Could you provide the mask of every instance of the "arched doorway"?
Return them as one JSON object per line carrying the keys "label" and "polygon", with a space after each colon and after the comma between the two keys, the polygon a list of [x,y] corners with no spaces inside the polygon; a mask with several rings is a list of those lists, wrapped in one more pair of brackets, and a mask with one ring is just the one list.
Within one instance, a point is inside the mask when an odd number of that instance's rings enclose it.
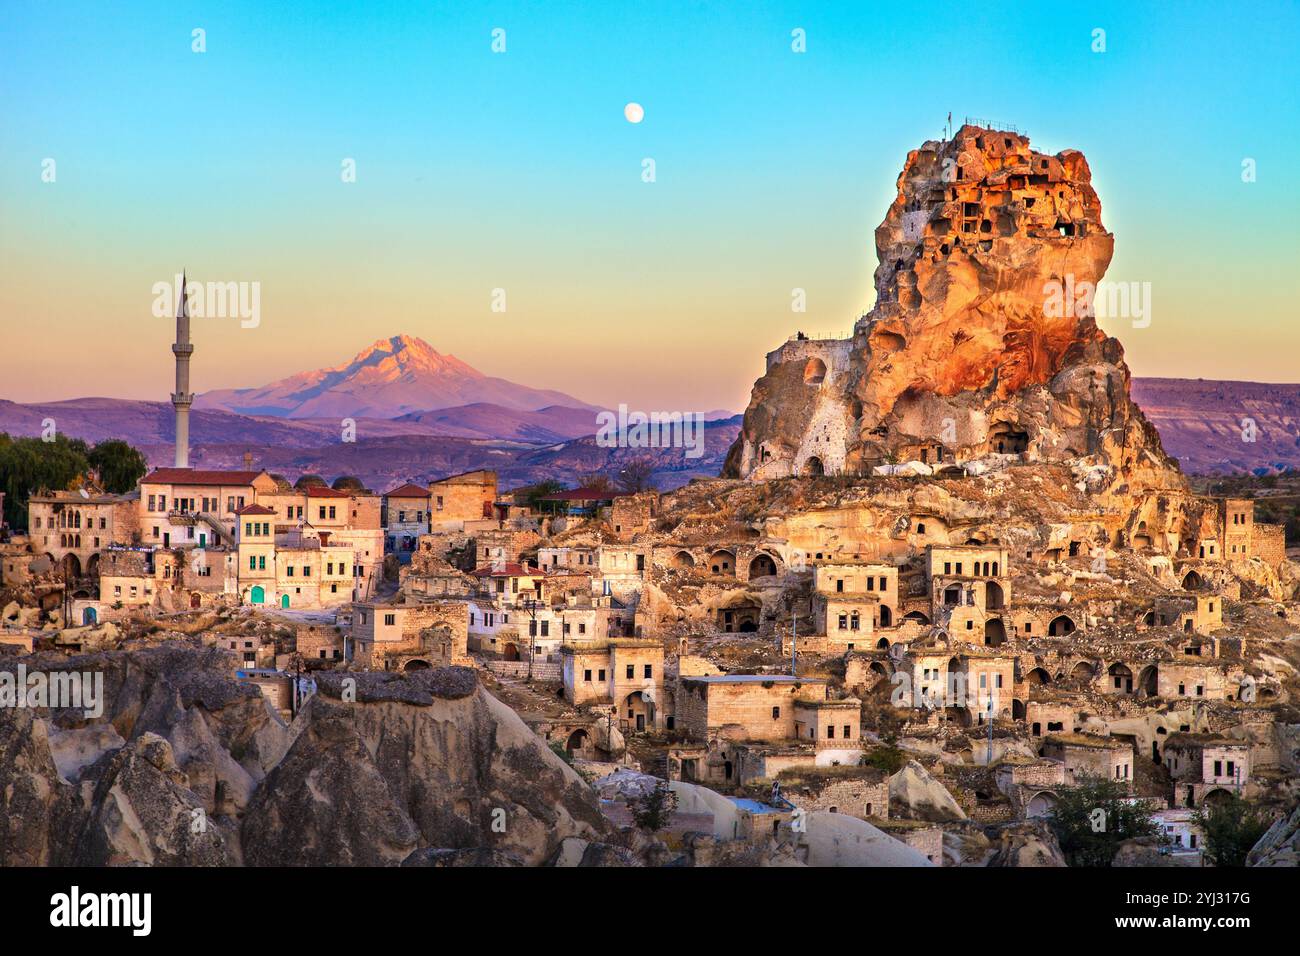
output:
{"label": "arched doorway", "polygon": [[889,642],[887,638],[882,637],[877,641],[876,648],[881,649],[887,650],[890,646]]}
{"label": "arched doorway", "polygon": [[586,730],[582,729],[577,729],[570,734],[566,742],[565,747],[566,752],[571,756],[578,755],[584,755],[587,751],[590,744],[590,738]]}
{"label": "arched doorway", "polygon": [[1094,669],[1088,662],[1080,661],[1070,670],[1069,679],[1080,682],[1088,682],[1092,680]]}
{"label": "arched doorway", "polygon": [[201,605],[201,595],[196,592],[192,592],[190,599],[190,605],[191,609],[199,609]]}
{"label": "arched doorway", "polygon": [[929,625],[930,621],[927,615],[921,611],[910,611],[903,616],[903,620],[908,621],[913,621],[925,625]]}
{"label": "arched doorway", "polygon": [[720,550],[713,553],[709,558],[710,569],[714,574],[729,575],[734,574],[735,568],[735,558],[734,554],[726,550]]}
{"label": "arched doorway", "polygon": [[1048,630],[1049,636],[1064,636],[1073,633],[1077,628],[1074,621],[1066,615],[1059,615],[1050,622]]}
{"label": "arched doorway", "polygon": [[628,695],[624,700],[621,709],[621,716],[627,720],[630,727],[634,727],[636,731],[643,732],[650,723],[650,704],[642,692],[638,691]]}
{"label": "arched doorway", "polygon": [[1157,696],[1159,684],[1158,669],[1158,665],[1149,665],[1140,672],[1138,680],[1138,686],[1145,696]]}
{"label": "arched doorway", "polygon": [[985,599],[985,606],[986,610],[999,610],[1003,608],[1004,604],[1004,594],[1002,586],[994,581],[989,581],[985,583],[986,592]]}
{"label": "arched doorway", "polygon": [[1026,807],[1026,818],[1031,819],[1040,819],[1050,816],[1053,809],[1057,803],[1057,799],[1054,794],[1044,791],[1036,794],[1032,797]]}
{"label": "arched doorway", "polygon": [[249,595],[249,600],[251,604],[261,604],[265,603],[265,593],[263,587],[259,585],[256,585],[251,588]]}
{"label": "arched doorway", "polygon": [[93,607],[86,607],[83,609],[82,620],[83,625],[95,625],[97,622],[97,610]]}
{"label": "arched doorway", "polygon": [[804,383],[812,385],[819,385],[824,381],[827,369],[825,364],[821,359],[815,358],[810,358],[806,364],[804,370]]}
{"label": "arched doorway", "polygon": [[1118,661],[1106,668],[1106,675],[1110,680],[1110,689],[1119,693],[1134,693],[1134,672],[1128,669],[1128,665]]}
{"label": "arched doorway", "polygon": [[520,661],[520,652],[518,646],[512,642],[508,642],[504,645],[503,652],[503,656],[506,661]]}
{"label": "arched doorway", "polygon": [[290,596],[286,593],[281,596],[280,603],[282,609],[288,609],[290,606]]}
{"label": "arched doorway", "polygon": [[88,560],[86,567],[86,575],[92,577],[96,577],[99,573],[100,557],[98,553],[94,553]]}
{"label": "arched doorway", "polygon": [[1013,720],[1024,720],[1026,717],[1026,706],[1024,702],[1018,699],[1013,699],[1012,706],[1012,716]]}
{"label": "arched doorway", "polygon": [[689,551],[682,550],[676,553],[673,557],[671,562],[673,567],[681,569],[689,569],[695,567],[695,560]]}
{"label": "arched doorway", "polygon": [[1025,674],[1025,680],[1027,684],[1040,686],[1050,684],[1051,680],[1050,676],[1044,668],[1040,667],[1035,667]]}
{"label": "arched doorway", "polygon": [[60,570],[62,578],[65,582],[73,581],[81,576],[81,564],[79,559],[75,554],[69,553],[64,556],[60,562]]}
{"label": "arched doorway", "polygon": [[1005,642],[1007,636],[1004,623],[1000,618],[991,618],[985,621],[984,634],[984,642],[986,646],[999,646]]}
{"label": "arched doorway", "polygon": [[892,627],[892,610],[887,606],[882,605],[879,609],[879,622],[881,627]]}
{"label": "arched doorway", "polygon": [[421,670],[428,670],[432,668],[429,662],[421,659],[411,659],[403,667],[403,672],[411,672]]}
{"label": "arched doorway", "polygon": [[814,456],[806,459],[802,472],[803,476],[809,477],[816,476],[822,476],[826,473],[821,458]]}
{"label": "arched doorway", "polygon": [[768,576],[775,576],[777,573],[777,566],[772,557],[765,553],[760,553],[755,556],[750,563],[749,572],[750,579]]}
{"label": "arched doorway", "polygon": [[1233,794],[1228,790],[1221,788],[1217,788],[1207,792],[1202,799],[1202,805],[1206,807],[1217,807],[1224,806],[1232,802]]}
{"label": "arched doorway", "polygon": [[1204,580],[1200,574],[1195,570],[1191,570],[1183,577],[1182,586],[1184,590],[1191,591],[1201,590],[1204,586]]}

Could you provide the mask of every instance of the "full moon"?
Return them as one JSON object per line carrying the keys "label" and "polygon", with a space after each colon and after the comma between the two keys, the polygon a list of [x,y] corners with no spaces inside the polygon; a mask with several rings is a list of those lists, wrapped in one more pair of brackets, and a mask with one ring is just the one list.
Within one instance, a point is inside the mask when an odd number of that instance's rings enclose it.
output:
{"label": "full moon", "polygon": [[644,116],[644,109],[639,103],[631,102],[625,106],[624,115],[628,122],[635,124],[640,123]]}

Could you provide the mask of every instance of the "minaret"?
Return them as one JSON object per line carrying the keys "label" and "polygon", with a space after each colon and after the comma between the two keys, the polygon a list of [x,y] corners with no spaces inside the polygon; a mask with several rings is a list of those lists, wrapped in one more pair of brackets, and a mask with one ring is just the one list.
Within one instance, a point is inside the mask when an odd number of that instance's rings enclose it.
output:
{"label": "minaret", "polygon": [[176,362],[175,391],[172,396],[172,403],[175,410],[175,468],[188,468],[189,438],[189,411],[194,398],[189,389],[189,364],[193,349],[190,339],[190,322],[186,300],[186,280],[183,272],[176,321],[176,340],[172,348]]}

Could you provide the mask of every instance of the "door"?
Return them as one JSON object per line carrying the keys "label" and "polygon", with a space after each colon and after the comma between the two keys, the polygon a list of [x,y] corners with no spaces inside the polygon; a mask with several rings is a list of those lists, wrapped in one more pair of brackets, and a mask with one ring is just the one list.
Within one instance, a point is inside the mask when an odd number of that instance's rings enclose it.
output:
{"label": "door", "polygon": [[284,594],[281,598],[281,607],[284,609],[288,609],[290,605],[290,599],[288,594]]}
{"label": "door", "polygon": [[198,540],[198,546],[205,549],[207,537],[206,532],[200,532]]}
{"label": "door", "polygon": [[259,585],[252,588],[250,594],[250,603],[255,604],[263,604],[265,601],[265,595],[263,587]]}
{"label": "door", "polygon": [[92,625],[97,623],[97,613],[95,608],[91,607],[86,607],[83,611],[83,625]]}

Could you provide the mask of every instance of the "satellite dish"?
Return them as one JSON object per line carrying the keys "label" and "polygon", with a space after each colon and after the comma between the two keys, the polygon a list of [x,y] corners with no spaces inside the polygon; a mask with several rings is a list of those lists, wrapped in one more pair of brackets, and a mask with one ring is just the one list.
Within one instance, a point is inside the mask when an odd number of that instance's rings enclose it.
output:
{"label": "satellite dish", "polygon": [[80,494],[82,498],[87,499],[89,498],[89,494],[84,487],[78,489]]}

